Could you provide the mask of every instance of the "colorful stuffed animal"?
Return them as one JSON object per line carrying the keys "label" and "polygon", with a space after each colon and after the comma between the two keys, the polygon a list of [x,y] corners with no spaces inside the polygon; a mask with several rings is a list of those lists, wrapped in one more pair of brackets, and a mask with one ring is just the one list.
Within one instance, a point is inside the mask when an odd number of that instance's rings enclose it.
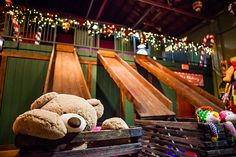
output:
{"label": "colorful stuffed animal", "polygon": [[236,113],[235,115],[232,111],[224,110],[225,111],[221,111],[219,115],[220,115],[221,122],[225,124],[224,125],[225,128],[232,137],[232,141],[235,142],[236,142],[236,130],[232,122],[234,122],[235,124],[236,120]]}
{"label": "colorful stuffed animal", "polygon": [[221,123],[228,121],[230,121],[234,123],[236,122],[236,113],[235,115],[232,111],[224,110],[222,111],[221,111],[219,115],[220,117]]}
{"label": "colorful stuffed animal", "polygon": [[196,115],[199,123],[200,122],[204,122],[202,123],[211,122],[215,124],[220,123],[220,119],[219,114],[218,112],[214,111],[213,110],[211,107],[207,106],[202,106],[204,107],[199,107],[196,111]]}
{"label": "colorful stuffed animal", "polygon": [[199,123],[200,122],[207,123],[209,125],[211,132],[212,138],[211,136],[211,141],[215,143],[216,141],[217,143],[218,137],[218,131],[215,125],[216,124],[220,123],[220,120],[219,113],[215,111],[213,111],[213,108],[209,106],[204,106],[197,108],[196,113],[196,115]]}

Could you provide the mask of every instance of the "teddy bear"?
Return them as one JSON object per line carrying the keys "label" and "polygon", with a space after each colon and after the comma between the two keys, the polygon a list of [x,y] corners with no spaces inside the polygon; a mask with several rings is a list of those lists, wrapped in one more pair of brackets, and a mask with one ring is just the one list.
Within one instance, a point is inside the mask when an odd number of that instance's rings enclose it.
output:
{"label": "teddy bear", "polygon": [[232,78],[233,74],[234,76],[234,80],[236,80],[236,57],[232,57],[231,59],[230,57],[230,61],[232,65],[225,71],[225,77],[223,79],[224,82],[230,82]]}
{"label": "teddy bear", "polygon": [[[13,130],[14,134],[23,134],[41,138],[46,139],[51,139],[53,140],[62,138],[68,133],[74,132],[78,133],[84,131],[90,131],[96,127],[98,118],[102,117],[104,110],[103,104],[97,99],[90,99],[86,100],[83,98],[74,95],[64,94],[59,94],[55,92],[51,92],[43,95],[34,101],[31,105],[30,110],[18,116],[13,124]],[[110,118],[103,122],[101,129],[127,129],[128,125],[120,118]]]}

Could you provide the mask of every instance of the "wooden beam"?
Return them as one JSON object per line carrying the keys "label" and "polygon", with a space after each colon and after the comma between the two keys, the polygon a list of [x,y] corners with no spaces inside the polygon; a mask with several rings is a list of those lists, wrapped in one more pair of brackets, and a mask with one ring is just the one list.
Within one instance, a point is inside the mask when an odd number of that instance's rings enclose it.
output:
{"label": "wooden beam", "polygon": [[125,96],[123,92],[122,91],[121,89],[120,91],[120,96],[121,100],[120,105],[120,117],[125,120],[125,101],[124,103]]}
{"label": "wooden beam", "polygon": [[87,84],[89,92],[91,93],[91,86],[92,82],[91,84],[92,69],[92,64],[88,64],[87,75]]}
{"label": "wooden beam", "polygon": [[53,61],[55,57],[55,48],[54,46],[50,57],[50,58],[48,66],[48,70],[47,71],[45,83],[43,92],[44,94],[48,92],[49,91],[50,77],[51,72],[53,64]]}
{"label": "wooden beam", "polygon": [[154,6],[152,6],[152,7],[148,9],[138,21],[134,24],[133,29],[147,16],[150,12],[153,8],[154,10]]}
{"label": "wooden beam", "polygon": [[79,60],[81,64],[88,64],[97,65],[97,61],[95,60],[85,60],[81,59]]}
{"label": "wooden beam", "polygon": [[96,21],[99,19],[104,9],[107,2],[107,0],[103,0],[103,2],[96,17]]}
{"label": "wooden beam", "polygon": [[7,63],[7,57],[6,56],[2,56],[1,60],[0,75],[0,111],[2,107],[2,102],[4,87],[5,78]]}
{"label": "wooden beam", "polygon": [[88,19],[90,13],[94,0],[91,0],[88,10],[86,15],[86,19]]}
{"label": "wooden beam", "polygon": [[163,9],[172,11],[177,13],[182,14],[186,16],[193,17],[193,18],[202,19],[206,20],[207,18],[193,14],[184,10],[178,9],[162,3],[156,1],[150,0],[137,0],[140,2],[152,5],[153,6],[158,7]]}
{"label": "wooden beam", "polygon": [[1,56],[13,57],[20,58],[32,59],[43,60],[49,60],[50,58],[50,56],[41,55],[37,54],[31,54],[19,52],[7,52],[3,51],[5,52],[0,53]]}

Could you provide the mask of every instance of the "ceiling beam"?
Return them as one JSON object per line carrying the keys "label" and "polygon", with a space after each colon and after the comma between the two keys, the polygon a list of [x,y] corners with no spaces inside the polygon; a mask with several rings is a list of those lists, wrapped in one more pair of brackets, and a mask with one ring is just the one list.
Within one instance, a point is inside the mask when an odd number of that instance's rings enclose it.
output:
{"label": "ceiling beam", "polygon": [[187,11],[175,8],[159,2],[151,0],[137,0],[140,2],[152,5],[153,6],[161,8],[172,11],[177,13],[182,14],[186,16],[192,17],[194,18],[207,20],[207,18],[193,14]]}
{"label": "ceiling beam", "polygon": [[94,0],[91,0],[88,10],[86,16],[86,20],[88,18],[93,4]]}
{"label": "ceiling beam", "polygon": [[96,21],[99,19],[104,9],[107,2],[107,0],[103,0],[103,2],[96,17]]}
{"label": "ceiling beam", "polygon": [[155,8],[153,5],[152,7],[148,9],[138,21],[134,24],[133,29],[147,16],[151,10]]}

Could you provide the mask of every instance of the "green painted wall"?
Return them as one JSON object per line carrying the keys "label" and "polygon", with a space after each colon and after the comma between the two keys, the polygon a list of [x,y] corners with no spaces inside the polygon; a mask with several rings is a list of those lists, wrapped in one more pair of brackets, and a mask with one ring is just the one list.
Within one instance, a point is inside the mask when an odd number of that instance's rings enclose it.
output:
{"label": "green painted wall", "polygon": [[121,100],[120,95],[120,91],[116,84],[115,83],[111,78],[108,73],[104,68],[103,66],[99,64],[97,67],[97,81],[96,90],[97,88],[96,94],[96,98],[98,98],[103,104],[105,109],[103,117],[99,120],[102,121],[106,120],[105,119],[117,116],[121,115],[120,114],[120,104]]}
{"label": "green painted wall", "polygon": [[133,126],[134,124],[134,116],[135,112],[134,114],[134,108],[132,103],[128,101],[127,97],[125,97],[124,102],[124,106],[125,114],[124,112],[125,119],[124,119],[129,126]]}
{"label": "green painted wall", "polygon": [[0,144],[9,144],[14,142],[14,138],[12,130],[12,125],[16,117],[29,109],[32,102],[42,94],[46,75],[48,63],[47,61],[36,60],[26,59],[12,58],[8,58],[8,60],[5,80],[3,98],[2,107],[0,113],[0,120],[1,124],[0,131]]}

